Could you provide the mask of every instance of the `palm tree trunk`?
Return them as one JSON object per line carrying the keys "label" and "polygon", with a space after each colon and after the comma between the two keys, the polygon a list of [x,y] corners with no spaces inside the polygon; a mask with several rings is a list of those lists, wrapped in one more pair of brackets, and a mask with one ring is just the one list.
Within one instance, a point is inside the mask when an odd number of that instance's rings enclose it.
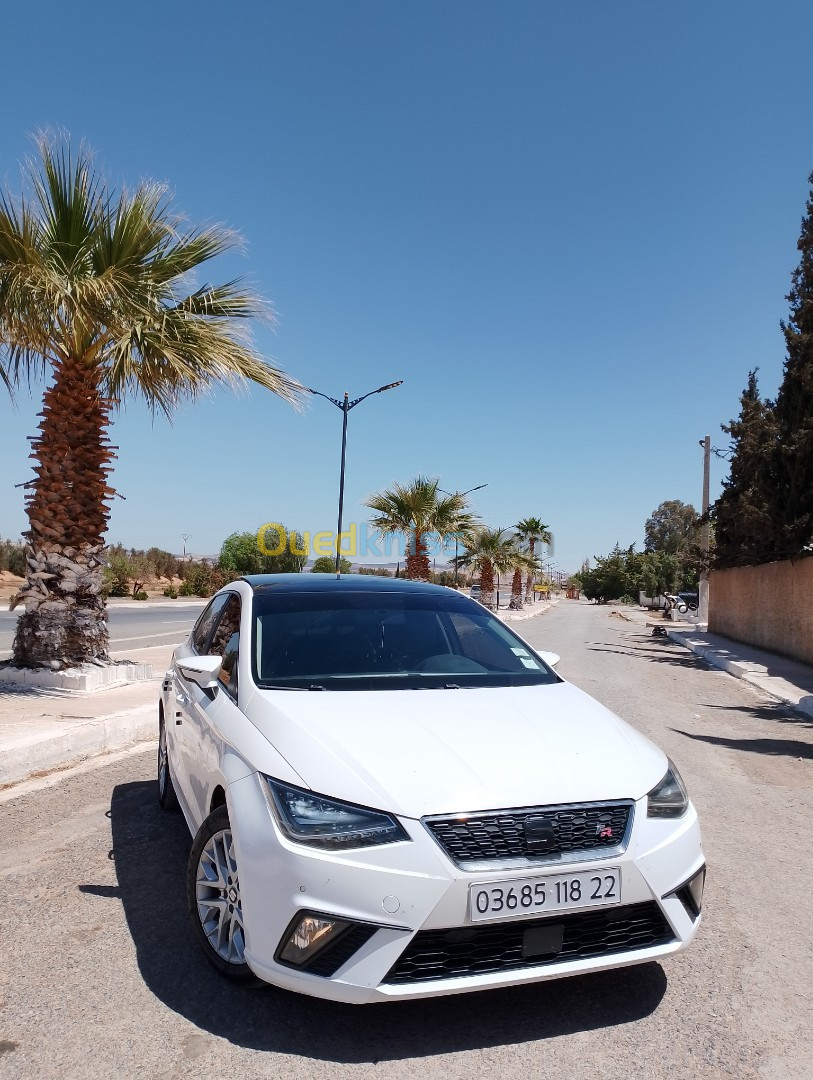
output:
{"label": "palm tree trunk", "polygon": [[484,558],[481,565],[480,584],[480,602],[489,609],[494,609],[495,603],[494,568],[490,559]]}
{"label": "palm tree trunk", "polygon": [[13,648],[13,664],[23,667],[49,666],[55,669],[95,659],[107,660],[108,634],[103,595],[102,556],[109,512],[106,502],[115,492],[106,484],[114,449],[106,438],[110,404],[101,396],[96,370],[73,358],[54,363],[54,381],[45,392],[38,436],[32,440],[32,457],[37,462],[28,500],[27,565],[26,583],[12,601],[12,608],[22,601],[26,611],[19,617]]}
{"label": "palm tree trunk", "polygon": [[512,580],[511,599],[515,602],[515,606],[522,607],[522,573],[520,568],[515,568]]}
{"label": "palm tree trunk", "polygon": [[423,534],[416,530],[408,546],[406,561],[406,578],[429,581],[430,577],[430,561],[428,555],[426,542]]}
{"label": "palm tree trunk", "polygon": [[[529,570],[526,577],[525,599],[527,603],[531,603],[533,598],[532,586],[533,584],[533,573]],[[529,539],[529,555],[533,559],[535,543],[535,539],[532,535]]]}

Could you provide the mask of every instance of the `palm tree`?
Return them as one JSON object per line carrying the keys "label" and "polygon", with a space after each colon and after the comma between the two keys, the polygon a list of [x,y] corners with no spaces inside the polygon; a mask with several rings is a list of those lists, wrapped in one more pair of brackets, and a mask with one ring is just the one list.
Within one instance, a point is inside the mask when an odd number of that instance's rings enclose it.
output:
{"label": "palm tree", "polygon": [[61,665],[107,659],[107,631],[102,586],[103,547],[113,489],[108,482],[115,450],[107,436],[111,413],[128,397],[141,396],[154,408],[169,414],[175,404],[220,382],[254,381],[289,401],[297,400],[299,384],[261,358],[240,323],[267,310],[261,299],[235,282],[189,290],[188,275],[235,244],[235,235],[219,226],[188,228],[172,213],[164,187],[144,181],[132,191],[115,192],[94,169],[90,152],[83,146],[74,158],[69,147],[43,137],[38,140],[41,161],[27,165],[28,189],[20,200],[0,192],[0,376],[11,391],[22,381],[43,373],[50,375],[37,436],[32,441],[35,478],[27,484],[27,581],[11,604],[24,603],[12,651],[18,666]]}
{"label": "palm tree", "polygon": [[[513,555],[511,566],[513,573],[511,591],[511,600],[514,607],[522,608],[523,604],[522,591],[522,575],[524,570],[531,580],[540,569],[538,557],[523,549],[517,548]],[[526,596],[526,601],[531,598]]]}
{"label": "palm tree", "polygon": [[[519,541],[527,546],[528,553],[533,559],[537,540],[545,544],[549,554],[553,554],[553,536],[548,526],[541,522],[540,518],[530,517],[518,522],[514,527]],[[529,568],[526,578],[525,600],[529,603],[532,599],[533,573]]]}
{"label": "palm tree", "polygon": [[494,574],[504,572],[513,566],[517,551],[515,538],[507,529],[482,527],[472,534],[466,544],[466,551],[460,560],[461,564],[480,572],[480,603],[493,610],[495,601],[494,592]]}
{"label": "palm tree", "polygon": [[479,523],[479,519],[467,510],[468,503],[462,494],[445,495],[439,492],[438,479],[419,475],[407,485],[397,484],[373,495],[363,503],[378,514],[370,522],[380,535],[400,534],[407,537],[406,577],[425,581],[430,579],[430,564],[427,541],[435,536],[443,545],[457,535],[464,540]]}

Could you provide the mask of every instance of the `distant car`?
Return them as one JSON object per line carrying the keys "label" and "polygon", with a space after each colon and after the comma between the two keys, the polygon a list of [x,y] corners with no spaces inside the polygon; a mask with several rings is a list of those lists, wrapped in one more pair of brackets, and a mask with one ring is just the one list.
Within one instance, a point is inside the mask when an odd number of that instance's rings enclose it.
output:
{"label": "distant car", "polygon": [[697,592],[687,591],[677,593],[677,596],[687,605],[688,611],[697,610],[699,602],[699,596]]}
{"label": "distant car", "polygon": [[[238,983],[265,982],[322,998],[357,1003],[425,997],[515,985],[662,959],[687,947],[699,927],[705,867],[697,815],[674,764],[646,738],[554,672],[557,655],[538,651],[479,604],[445,587],[365,576],[273,575],[234,580],[212,598],[164,677],[159,706],[158,799],[165,810],[180,805],[193,838],[186,876],[188,906],[197,940],[214,967]],[[178,970],[179,984],[194,976]]]}
{"label": "distant car", "polygon": [[479,600],[480,598],[481,591],[481,587],[479,584],[475,584],[470,587],[469,592],[469,597]]}

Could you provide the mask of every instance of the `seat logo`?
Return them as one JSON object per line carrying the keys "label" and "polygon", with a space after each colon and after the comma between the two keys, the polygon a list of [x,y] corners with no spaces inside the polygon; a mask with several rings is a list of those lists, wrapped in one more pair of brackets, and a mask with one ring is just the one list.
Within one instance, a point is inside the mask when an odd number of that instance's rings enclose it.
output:
{"label": "seat logo", "polygon": [[551,850],[556,847],[556,839],[552,820],[544,817],[530,817],[524,821],[524,833],[526,845],[536,851]]}

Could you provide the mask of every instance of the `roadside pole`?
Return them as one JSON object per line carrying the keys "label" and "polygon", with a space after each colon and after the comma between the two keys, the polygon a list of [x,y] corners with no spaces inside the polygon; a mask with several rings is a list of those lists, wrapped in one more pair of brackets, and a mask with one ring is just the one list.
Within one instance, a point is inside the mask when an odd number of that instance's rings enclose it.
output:
{"label": "roadside pole", "polygon": [[703,559],[703,568],[699,581],[698,608],[698,622],[708,625],[709,611],[709,577],[708,570],[709,544],[709,523],[708,519],[709,507],[710,465],[710,436],[706,435],[700,444],[704,451],[702,512],[703,522],[701,529],[701,551]]}

